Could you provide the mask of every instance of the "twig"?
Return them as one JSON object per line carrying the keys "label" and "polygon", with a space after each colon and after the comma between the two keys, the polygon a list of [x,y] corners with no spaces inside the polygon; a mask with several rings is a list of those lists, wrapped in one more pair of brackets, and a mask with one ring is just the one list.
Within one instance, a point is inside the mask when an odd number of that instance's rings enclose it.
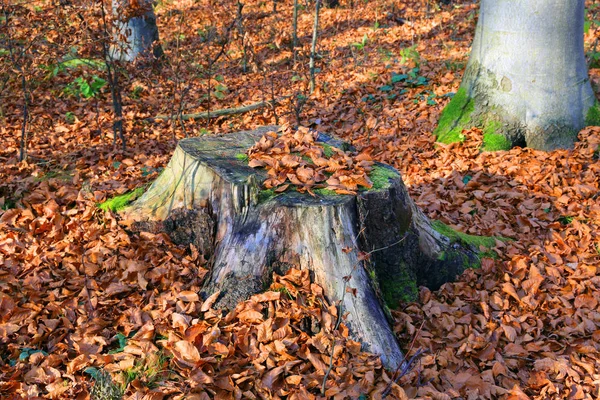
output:
{"label": "twig", "polygon": [[388,396],[391,391],[392,383],[396,383],[411,370],[412,364],[423,354],[428,352],[430,350],[427,350],[419,349],[410,359],[402,369],[400,374],[395,380],[391,380],[386,389],[382,394],[382,398],[384,398]]}
{"label": "twig", "polygon": [[423,320],[411,343],[409,349],[404,356],[402,361],[392,376],[392,378],[386,387],[386,388],[382,394],[382,398],[384,398],[388,395],[391,390],[392,384],[399,381],[410,369],[410,367],[416,358],[418,356],[424,353],[421,348],[408,362],[409,363],[405,363],[406,359],[406,355],[411,352],[417,339],[421,332],[425,322],[425,320]]}
{"label": "twig", "polygon": [[[183,114],[180,116],[181,120],[192,120],[209,119],[224,116],[240,114],[248,112],[268,106],[277,104],[279,101],[263,101],[239,107],[222,109],[213,111],[190,114]],[[172,119],[173,117],[166,115],[158,115],[152,118],[148,118],[147,121],[167,121]]]}

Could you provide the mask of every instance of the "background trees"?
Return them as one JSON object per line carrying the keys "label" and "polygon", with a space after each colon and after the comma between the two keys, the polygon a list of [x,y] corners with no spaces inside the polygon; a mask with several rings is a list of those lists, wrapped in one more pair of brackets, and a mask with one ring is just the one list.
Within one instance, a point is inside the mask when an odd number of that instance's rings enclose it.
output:
{"label": "background trees", "polygon": [[[598,211],[598,127],[583,128],[573,150],[544,152],[527,149],[481,153],[483,133],[477,126],[462,130],[462,143],[435,144],[432,136],[442,107],[458,89],[477,20],[478,4],[460,0],[447,7],[430,1],[341,2],[337,9],[321,8],[313,94],[308,91],[308,64],[314,9],[300,0],[296,67],[291,50],[292,2],[278,2],[275,14],[271,2],[243,2],[243,42],[237,29],[237,2],[159,2],[155,8],[164,54],[163,64],[116,62],[122,94],[126,149],[113,145],[113,107],[100,39],[113,38],[102,33],[100,5],[84,7],[85,2],[0,2],[0,147],[0,396],[84,397],[93,381],[108,381],[88,367],[106,371],[112,383],[134,396],[227,396],[248,392],[256,396],[320,396],[324,380],[326,396],[375,396],[391,385],[393,397],[422,397],[452,393],[459,397],[527,396],[539,399],[594,396],[597,389],[589,377],[598,373],[597,303]],[[175,245],[160,234],[135,234],[111,213],[98,210],[98,203],[125,204],[161,173],[180,138],[230,132],[275,123],[277,119],[334,133],[370,155],[399,169],[417,205],[457,242],[470,239],[469,234],[513,238],[495,243],[480,269],[468,270],[459,280],[436,291],[415,288],[413,300],[405,299],[390,311],[401,346],[416,365],[393,386],[377,359],[360,351],[360,346],[349,337],[342,321],[336,328],[338,313],[301,270],[275,277],[271,293],[251,298],[231,314],[220,315],[211,300],[199,297],[208,264],[197,247]],[[593,89],[599,81],[597,7],[588,2],[584,44]],[[27,161],[19,162],[23,115],[22,74],[7,55],[9,37],[14,46],[25,50],[24,67],[28,88]],[[86,99],[77,82],[80,78],[89,84],[105,79],[95,98]],[[245,113],[216,117],[214,111],[259,103],[268,104]],[[182,114],[211,115],[204,119],[154,118]],[[247,71],[243,73],[243,45],[246,49]]]}
{"label": "background trees", "polygon": [[114,42],[111,48],[111,57],[124,61],[134,61],[138,56],[147,57],[151,55],[157,58],[162,56],[162,48],[158,42],[159,38],[159,34],[152,0],[131,1],[129,0],[113,0],[112,5],[112,10],[114,21]]}
{"label": "background trees", "polygon": [[461,140],[462,130],[471,126],[480,126],[484,131],[484,148],[493,149],[509,148],[515,145],[525,146],[545,150],[572,147],[581,128],[598,123],[593,117],[599,113],[588,75],[583,43],[584,21],[584,0],[560,1],[485,1],[481,2],[478,21],[469,61],[459,90],[442,115],[439,126],[435,132],[439,141],[447,143]]}

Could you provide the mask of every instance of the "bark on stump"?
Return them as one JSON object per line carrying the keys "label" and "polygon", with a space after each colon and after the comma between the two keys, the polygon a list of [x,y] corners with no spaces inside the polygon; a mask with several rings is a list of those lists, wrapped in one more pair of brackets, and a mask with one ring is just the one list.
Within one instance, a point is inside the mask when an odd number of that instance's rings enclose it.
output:
{"label": "bark on stump", "polygon": [[[136,221],[134,228],[167,231],[172,239],[181,243],[194,243],[206,254],[212,255],[212,268],[203,289],[205,295],[221,291],[217,306],[232,309],[238,302],[269,287],[272,272],[282,273],[290,265],[311,271],[313,281],[323,287],[326,298],[335,303],[342,302],[343,311],[348,313],[346,322],[353,336],[362,342],[364,349],[381,355],[385,367],[396,368],[402,361],[402,354],[390,326],[380,290],[391,306],[396,306],[399,300],[416,296],[416,283],[435,289],[460,274],[466,265],[477,262],[477,250],[453,242],[436,231],[410,198],[398,172],[391,167],[381,164],[377,166],[387,182],[377,189],[361,192],[357,195],[326,195],[314,197],[296,192],[285,192],[278,195],[261,189],[260,184],[267,176],[263,170],[250,168],[241,156],[266,132],[278,127],[265,127],[260,129],[221,136],[208,136],[181,140],[168,166],[145,194],[121,213],[127,219]],[[343,147],[341,142],[320,134],[319,140],[336,147]],[[370,253],[370,260],[362,260],[361,253]],[[343,293],[349,288],[356,289],[353,293]]]}

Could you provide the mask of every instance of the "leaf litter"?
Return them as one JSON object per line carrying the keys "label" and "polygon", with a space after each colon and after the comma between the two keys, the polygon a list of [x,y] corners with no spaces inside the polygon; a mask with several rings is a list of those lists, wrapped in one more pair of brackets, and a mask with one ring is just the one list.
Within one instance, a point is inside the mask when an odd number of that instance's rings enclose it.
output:
{"label": "leaf litter", "polygon": [[[165,45],[169,57],[192,57],[177,68],[167,65],[159,80],[131,72],[134,79],[125,83],[142,98],[129,98],[124,121],[130,136],[128,152],[112,149],[108,97],[98,99],[99,122],[106,135],[97,135],[95,110],[83,99],[57,97],[51,91],[85,72],[58,73],[51,82],[44,68],[29,71],[39,82],[30,111],[29,161],[17,162],[22,105],[18,98],[3,102],[0,135],[0,398],[88,398],[95,376],[125,388],[125,398],[291,398],[380,398],[392,379],[375,356],[362,352],[344,324],[333,330],[337,311],[301,270],[274,277],[272,286],[224,315],[199,295],[208,262],[196,249],[175,246],[165,235],[127,232],[112,213],[99,211],[96,204],[152,181],[169,159],[177,139],[186,135],[180,125],[144,125],[136,121],[164,112],[177,96],[174,76],[194,77],[195,46],[227,24],[231,14],[225,1],[221,8],[199,3],[182,26],[176,3],[156,11],[165,44],[180,34],[182,54]],[[447,145],[435,144],[431,134],[448,94],[457,90],[474,29],[476,4],[460,1],[435,9],[430,2],[408,1],[322,10],[320,50],[331,62],[321,64],[317,88],[305,103],[300,123],[339,136],[375,161],[386,162],[399,170],[417,204],[430,216],[468,234],[509,237],[514,241],[497,243],[495,258],[484,258],[481,270],[471,270],[434,293],[421,287],[418,302],[400,305],[393,311],[394,329],[409,357],[426,350],[389,395],[394,398],[597,399],[600,388],[600,331],[599,296],[600,237],[598,127],[584,128],[574,149],[546,153],[518,147],[507,152],[481,153],[482,133],[478,129],[463,130],[464,142]],[[267,78],[284,100],[274,110],[287,119],[306,83],[301,74],[276,67],[290,58],[288,20],[264,12],[265,5],[250,3],[243,9],[264,17],[246,21],[246,36],[257,39],[271,26],[275,47],[255,39],[254,65],[271,68],[265,79],[258,67],[244,76],[236,65],[221,65],[222,78],[194,82],[198,86],[226,82],[228,90],[210,98],[212,109],[263,100]],[[312,164],[290,152],[277,157],[273,188],[288,184],[291,167],[307,191],[320,183],[314,178],[325,165],[336,173],[330,159],[314,146],[308,128],[299,142],[315,152]],[[231,119],[219,118],[204,125],[188,122],[186,133],[229,132],[277,122],[272,110],[262,110]],[[65,21],[64,8],[47,9],[21,6],[13,15],[21,24],[16,41],[35,36],[43,21]],[[204,111],[209,104],[201,90],[191,90],[191,111]],[[50,47],[36,53],[32,65],[49,65],[56,59]],[[76,35],[47,32],[47,43],[70,45]],[[336,352],[324,395],[319,392],[333,346]],[[299,32],[310,33],[312,20],[306,12],[299,20]],[[17,79],[8,81],[7,91],[20,94]],[[592,68],[589,75],[596,86],[600,81],[600,69]],[[240,58],[241,46],[231,46],[229,58]],[[201,48],[209,54],[221,51],[217,43]],[[592,43],[598,30],[593,24],[585,38]],[[75,19],[68,28],[75,32],[86,28]],[[90,45],[81,44],[81,56],[93,55]],[[291,15],[290,6],[278,3],[279,12]],[[97,18],[87,18],[91,30]],[[181,26],[180,33],[167,27]]]}

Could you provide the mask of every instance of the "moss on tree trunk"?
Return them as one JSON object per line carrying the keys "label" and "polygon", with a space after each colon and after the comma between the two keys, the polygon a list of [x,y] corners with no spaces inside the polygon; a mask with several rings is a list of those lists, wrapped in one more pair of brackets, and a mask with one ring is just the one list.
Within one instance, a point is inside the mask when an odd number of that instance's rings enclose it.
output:
{"label": "moss on tree trunk", "polygon": [[482,0],[478,22],[468,64],[459,90],[443,111],[435,134],[439,142],[450,143],[464,140],[463,130],[475,126],[484,130],[483,150],[505,150],[513,146],[526,146],[542,150],[572,147],[579,131],[585,126],[599,124],[600,116],[589,79],[583,48],[584,0],[557,1],[553,0]]}

